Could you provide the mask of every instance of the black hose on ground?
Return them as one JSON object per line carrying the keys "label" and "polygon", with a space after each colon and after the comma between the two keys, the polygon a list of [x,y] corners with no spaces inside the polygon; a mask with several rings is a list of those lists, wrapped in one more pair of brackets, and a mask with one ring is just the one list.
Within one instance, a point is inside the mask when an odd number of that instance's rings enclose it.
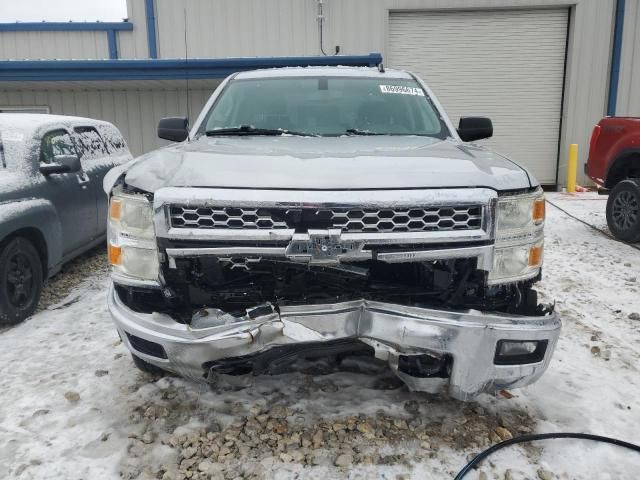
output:
{"label": "black hose on ground", "polygon": [[454,480],[461,480],[475,467],[482,461],[489,456],[499,450],[514,444],[524,443],[541,440],[552,439],[571,438],[575,439],[588,440],[607,443],[633,450],[640,453],[640,446],[620,440],[608,437],[597,435],[581,433],[561,433],[532,434],[524,435],[501,442],[490,447],[479,454],[475,457],[466,465],[462,469],[455,477]]}
{"label": "black hose on ground", "polygon": [[629,243],[618,239],[608,232],[595,226],[580,218],[570,213],[565,209],[547,199],[546,202],[567,215],[568,216],[601,234],[617,242],[625,244],[628,246],[637,250],[640,250],[640,246]]}

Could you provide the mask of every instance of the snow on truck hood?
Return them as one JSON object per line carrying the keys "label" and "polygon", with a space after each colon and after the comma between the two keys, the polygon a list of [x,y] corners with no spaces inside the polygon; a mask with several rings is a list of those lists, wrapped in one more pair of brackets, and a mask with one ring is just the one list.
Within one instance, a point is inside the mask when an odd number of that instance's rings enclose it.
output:
{"label": "snow on truck hood", "polygon": [[203,137],[192,142],[173,145],[144,155],[124,168],[128,185],[150,192],[166,187],[205,187],[273,189],[385,189],[463,187],[486,187],[498,190],[522,189],[532,186],[528,173],[514,162],[485,148],[463,144],[452,139],[445,140],[423,137],[377,137],[373,136],[343,137],[301,137],[287,136],[269,137],[248,136],[244,137]]}

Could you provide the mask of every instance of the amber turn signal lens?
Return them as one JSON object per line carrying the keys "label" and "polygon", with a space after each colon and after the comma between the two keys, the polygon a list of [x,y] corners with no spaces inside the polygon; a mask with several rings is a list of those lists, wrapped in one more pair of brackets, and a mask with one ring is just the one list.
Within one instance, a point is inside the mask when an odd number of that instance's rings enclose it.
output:
{"label": "amber turn signal lens", "polygon": [[535,223],[539,223],[545,220],[545,198],[535,199],[533,206],[533,219]]}
{"label": "amber turn signal lens", "polygon": [[111,265],[121,265],[122,259],[122,251],[121,247],[116,246],[109,244],[108,249],[108,258]]}
{"label": "amber turn signal lens", "polygon": [[539,246],[535,246],[529,249],[528,265],[531,267],[535,267],[540,265],[542,261],[542,257],[543,249],[542,245]]}
{"label": "amber turn signal lens", "polygon": [[121,200],[114,198],[112,198],[110,204],[109,212],[111,220],[120,220],[121,216],[122,208],[122,204]]}

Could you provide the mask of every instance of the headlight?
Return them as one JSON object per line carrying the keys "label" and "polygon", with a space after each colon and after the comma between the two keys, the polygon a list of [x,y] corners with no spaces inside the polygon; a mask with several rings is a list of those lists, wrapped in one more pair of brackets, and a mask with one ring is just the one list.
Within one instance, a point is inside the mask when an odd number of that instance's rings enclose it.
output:
{"label": "headlight", "polygon": [[519,281],[535,277],[539,272],[542,264],[543,250],[543,232],[545,216],[545,203],[543,191],[539,189],[533,193],[501,197],[498,201],[496,217],[496,247],[494,259],[494,267],[489,276],[489,284],[494,284]]}
{"label": "headlight", "polygon": [[156,280],[159,272],[159,263],[153,224],[152,205],[145,196],[138,194],[126,194],[116,190],[110,200],[109,208],[108,237],[108,246],[109,260],[114,270],[125,275],[145,280]]}

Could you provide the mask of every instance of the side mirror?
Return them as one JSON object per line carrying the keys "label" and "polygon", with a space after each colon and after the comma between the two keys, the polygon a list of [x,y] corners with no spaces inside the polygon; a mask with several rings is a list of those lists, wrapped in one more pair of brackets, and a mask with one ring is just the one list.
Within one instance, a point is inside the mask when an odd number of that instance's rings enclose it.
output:
{"label": "side mirror", "polygon": [[188,135],[188,119],[185,117],[169,117],[167,118],[162,118],[158,125],[157,134],[159,138],[175,142],[181,142],[187,139]]}
{"label": "side mirror", "polygon": [[81,165],[80,158],[76,155],[55,155],[52,163],[40,165],[40,172],[46,175],[54,174],[71,173],[77,172],[81,170]]}
{"label": "side mirror", "polygon": [[492,121],[486,117],[461,117],[457,131],[461,139],[466,142],[489,138],[493,136],[493,128]]}

